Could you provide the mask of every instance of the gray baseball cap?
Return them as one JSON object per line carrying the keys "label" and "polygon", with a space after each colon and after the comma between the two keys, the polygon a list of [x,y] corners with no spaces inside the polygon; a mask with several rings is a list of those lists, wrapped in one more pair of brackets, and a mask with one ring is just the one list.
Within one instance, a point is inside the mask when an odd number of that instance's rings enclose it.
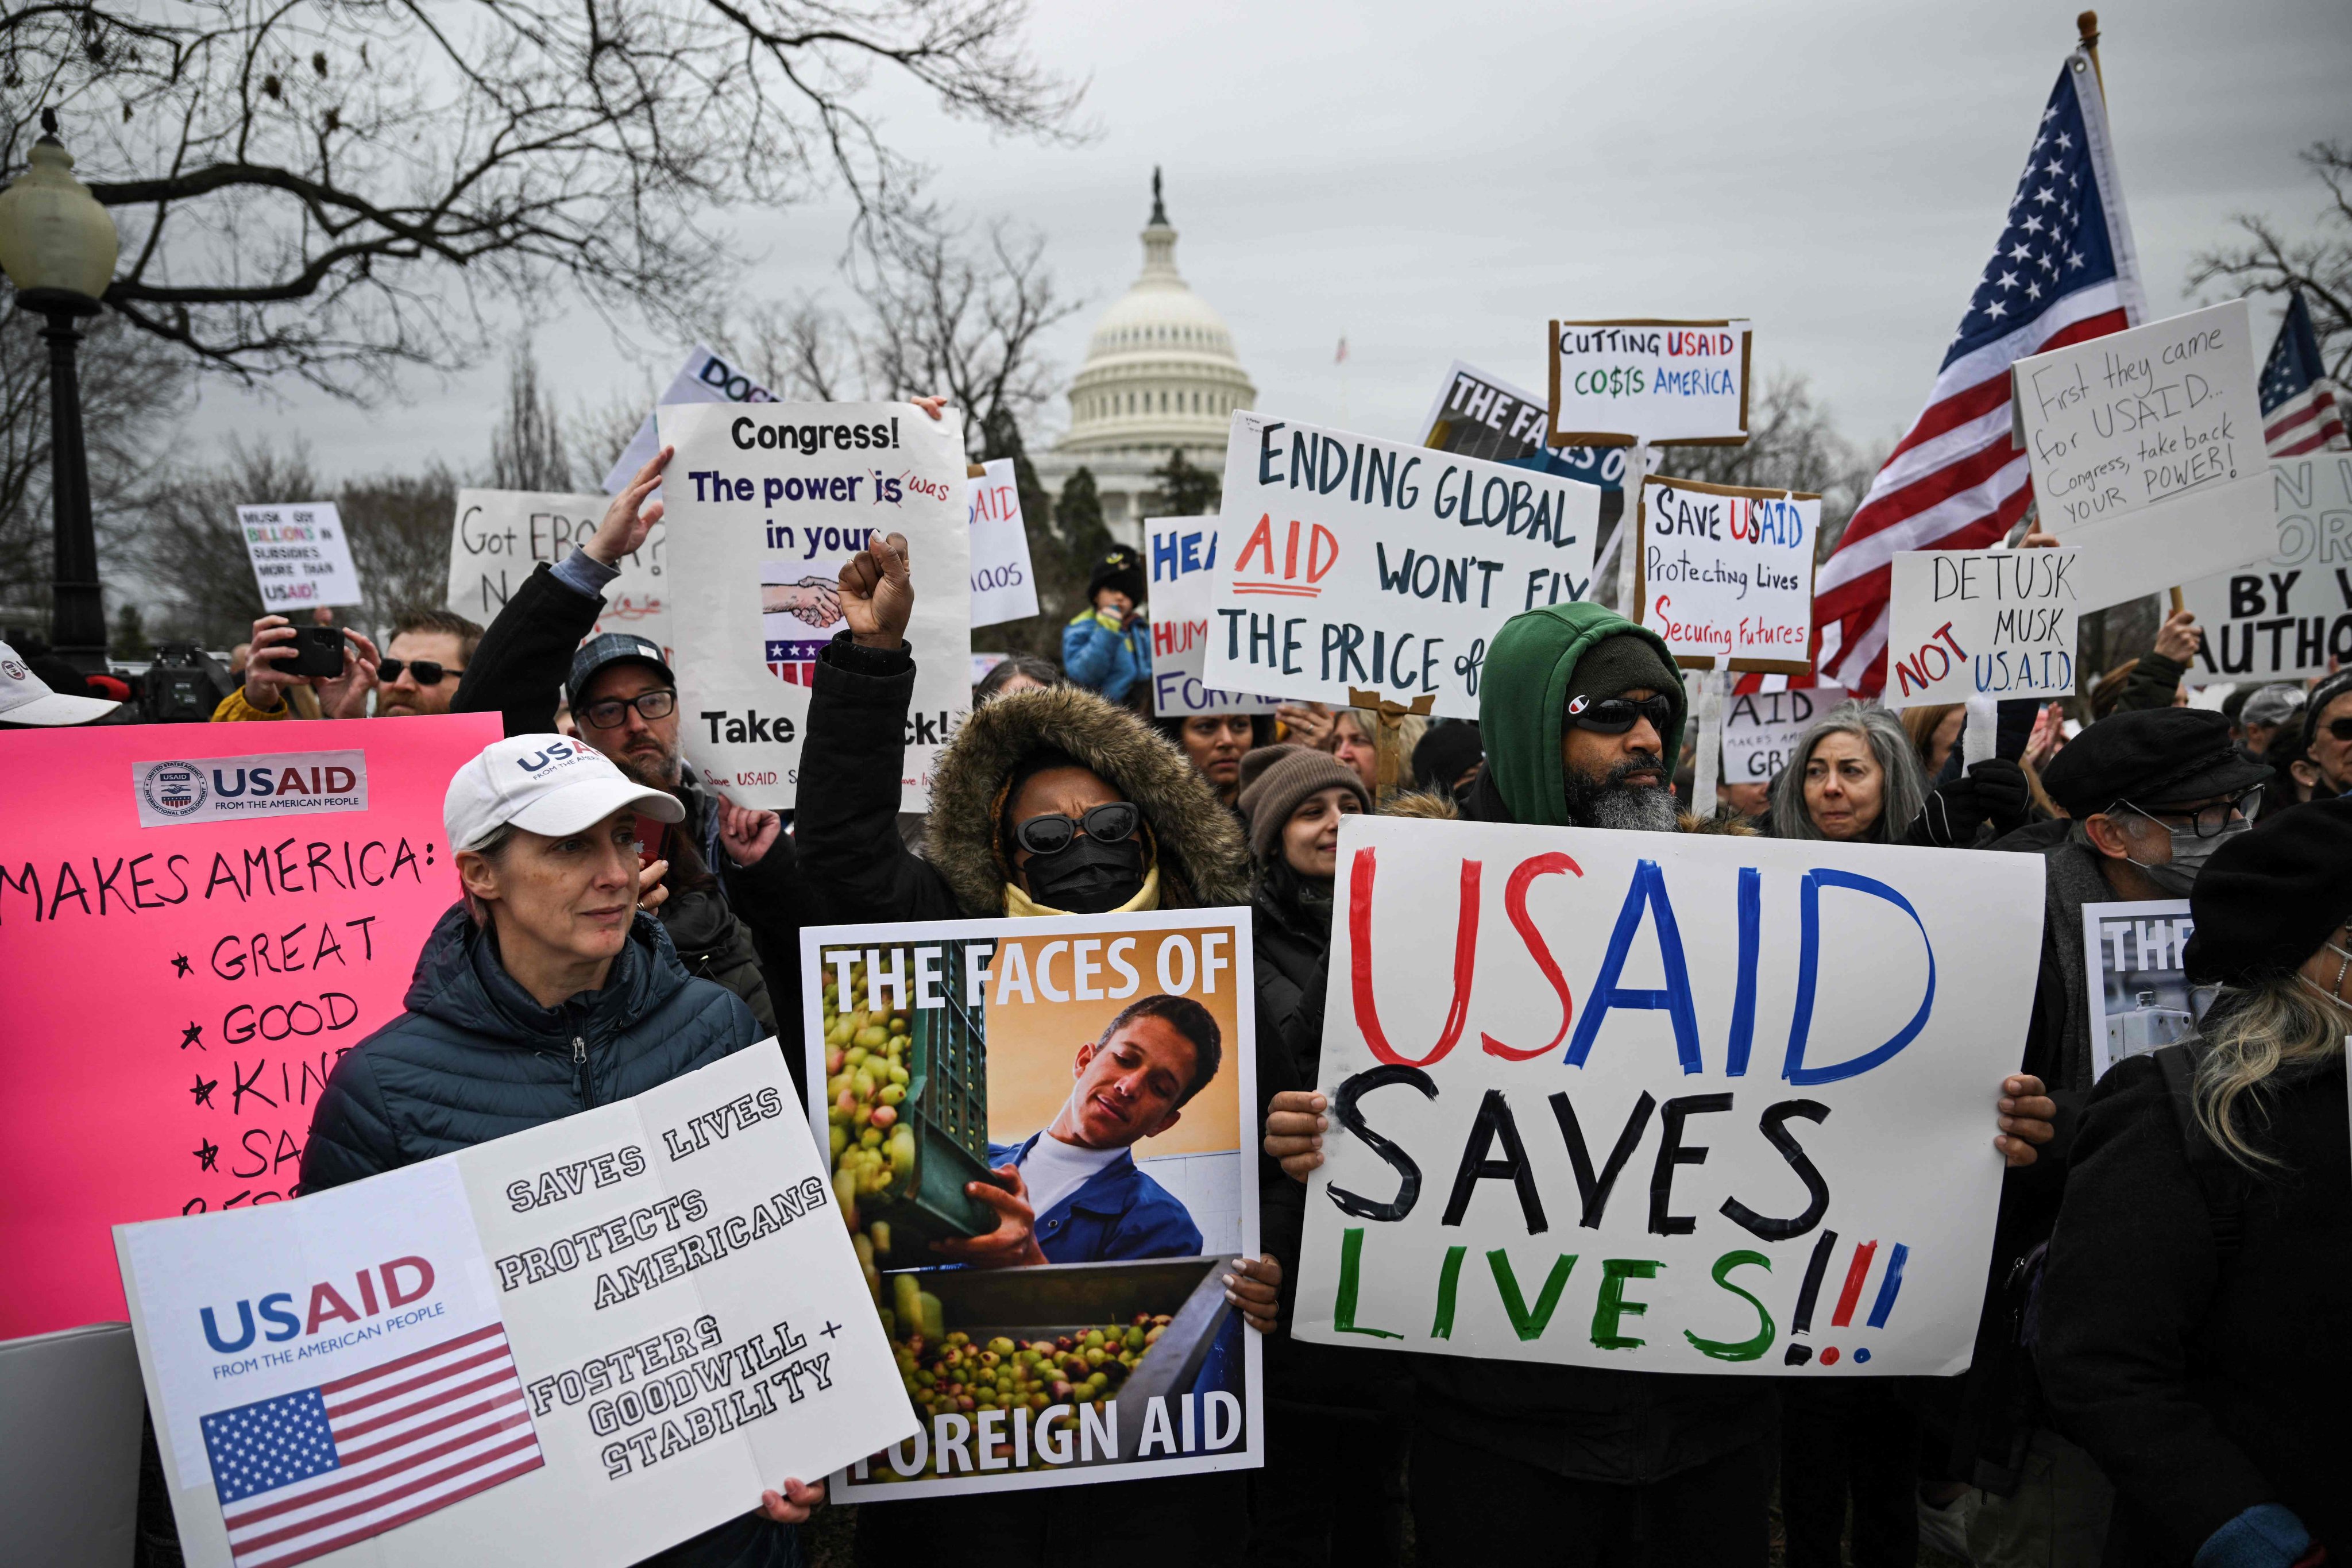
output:
{"label": "gray baseball cap", "polygon": [[631,659],[652,665],[673,688],[677,682],[659,645],[646,637],[627,632],[607,632],[591,638],[576,651],[566,682],[566,701],[577,709],[580,694],[594,675],[608,666]]}

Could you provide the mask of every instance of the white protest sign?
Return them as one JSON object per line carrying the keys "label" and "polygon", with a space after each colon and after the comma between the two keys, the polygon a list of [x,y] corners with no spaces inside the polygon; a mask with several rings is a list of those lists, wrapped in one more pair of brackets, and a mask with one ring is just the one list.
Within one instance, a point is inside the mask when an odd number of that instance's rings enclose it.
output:
{"label": "white protest sign", "polygon": [[2027,450],[2041,527],[2064,543],[2088,552],[2077,583],[2084,611],[2104,607],[2259,559],[2275,545],[2269,473],[2257,385],[2258,364],[2246,303],[2236,300],[2017,361],[2012,369],[2014,436]]}
{"label": "white protest sign", "polygon": [[814,1478],[915,1427],[838,1208],[773,1039],[635,1097],[301,1200],[115,1227],[116,1245],[185,1558],[199,1568],[314,1560],[381,1568],[552,1560],[617,1568],[746,1512],[787,1476]]}
{"label": "white protest sign", "polygon": [[2146,1054],[2190,1036],[2219,988],[2215,985],[2191,986],[2186,973],[2185,946],[2195,928],[2188,899],[2085,903],[2081,909],[2094,1081],[2126,1057]]}
{"label": "white protest sign", "polygon": [[1318,1089],[1331,1100],[1325,1163],[1312,1175],[1293,1333],[1323,1343],[1639,1371],[1817,1377],[1951,1374],[1969,1364],[2001,1188],[1993,1103],[2023,1039],[2040,953],[2042,868],[2028,857],[1876,846],[1363,817],[1345,821]]}
{"label": "white protest sign", "polygon": [[1545,441],[1552,447],[1648,444],[1739,445],[1748,439],[1748,401],[1751,329],[1747,320],[1550,321],[1547,354],[1550,369],[1550,420]]}
{"label": "white protest sign", "polygon": [[1187,517],[1144,521],[1146,552],[1150,564],[1150,595],[1152,665],[1152,711],[1161,717],[1234,713],[1273,713],[1280,704],[1276,698],[1209,687],[1202,677],[1210,635],[1213,586],[1219,541],[1219,520],[1213,517]]}
{"label": "white protest sign", "polygon": [[[555,564],[592,538],[610,504],[609,496],[467,489],[457,493],[446,607],[481,624],[490,622],[539,563]],[[604,591],[604,607],[593,632],[628,630],[669,646],[663,564],[667,523],[656,521],[641,547],[617,563],[619,574]]]}
{"label": "white protest sign", "polygon": [[2268,558],[2183,585],[2184,601],[2204,633],[2203,647],[2187,676],[2191,684],[2269,681],[2322,676],[2334,663],[2352,667],[2352,453],[2328,451],[2270,461],[2274,500],[2274,549]]}
{"label": "white protest sign", "polygon": [[1479,678],[1488,641],[1508,617],[1536,606],[1588,596],[1601,494],[1595,486],[1399,443],[1242,412],[1234,415],[1224,470],[1220,539],[1204,679],[1210,686],[1349,704],[1351,687],[1407,701],[1430,694],[1434,716],[1476,718]]}
{"label": "white protest sign", "polygon": [[238,506],[236,513],[266,610],[281,614],[311,607],[359,605],[364,599],[335,505],[329,501]]}
{"label": "white protest sign", "polygon": [[1002,458],[979,466],[971,477],[970,536],[971,568],[971,626],[982,626],[1032,616],[1038,613],[1034,576],[1013,460]]}
{"label": "white protest sign", "polygon": [[909,404],[839,404],[664,406],[660,439],[677,450],[665,477],[673,661],[680,681],[683,749],[704,784],[740,805],[790,809],[796,802],[803,726],[816,656],[844,623],[836,585],[842,563],[865,546],[869,530],[905,534],[917,595],[908,637],[917,670],[901,795],[903,811],[926,810],[932,766],[970,708],[970,513],[961,416],[950,411],[936,421]]}
{"label": "white protest sign", "polygon": [[777,395],[756,383],[706,345],[697,344],[671,382],[614,462],[603,483],[609,495],[624,490],[637,472],[658,454],[663,443],[657,428],[657,411],[660,406],[701,403],[773,403]]}
{"label": "white protest sign", "polygon": [[1724,781],[1729,784],[1768,784],[1791,762],[1795,747],[1804,730],[1849,697],[1846,689],[1832,684],[1810,689],[1734,694],[1726,703],[1721,735]]}
{"label": "white protest sign", "polygon": [[1640,585],[1635,619],[1660,635],[1678,659],[1695,666],[1799,674],[1809,672],[1814,553],[1820,526],[1821,499],[1818,495],[1717,485],[1653,476],[1642,487]]}
{"label": "white protest sign", "polygon": [[1970,698],[2065,697],[2075,691],[2076,617],[2084,605],[2076,585],[2085,567],[2084,550],[2057,549],[1897,552],[1892,560],[1892,605],[1887,648],[1890,682],[1881,698],[1892,708],[1965,701]]}

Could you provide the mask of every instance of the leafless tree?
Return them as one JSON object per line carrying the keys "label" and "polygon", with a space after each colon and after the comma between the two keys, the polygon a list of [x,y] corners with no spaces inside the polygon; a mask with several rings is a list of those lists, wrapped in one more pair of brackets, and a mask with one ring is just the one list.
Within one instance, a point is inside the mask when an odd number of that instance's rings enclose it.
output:
{"label": "leafless tree", "polygon": [[157,620],[168,634],[223,649],[245,639],[262,607],[236,509],[241,504],[329,499],[306,448],[231,440],[223,461],[208,468],[185,467],[155,488],[147,499],[135,537],[143,577],[162,612]]}
{"label": "leafless tree", "polygon": [[536,359],[526,347],[517,347],[510,358],[507,411],[491,437],[490,486],[497,489],[562,493],[572,484],[572,465],[566,450],[561,418],[551,395],[542,392]]}
{"label": "leafless tree", "polygon": [[2269,216],[2238,215],[2233,221],[2242,237],[2237,243],[2215,247],[2199,254],[2191,262],[2188,281],[2192,291],[2218,283],[2230,297],[2250,292],[2305,295],[2331,377],[2341,384],[2352,373],[2352,142],[2316,142],[2299,156],[2327,191],[2327,198],[2308,237],[2295,240]]}
{"label": "leafless tree", "polygon": [[910,80],[945,112],[1000,133],[1072,139],[1080,91],[1027,57],[1025,0],[443,0],[181,1],[169,6],[68,2],[0,13],[0,168],[21,165],[37,110],[58,107],[84,177],[123,229],[123,261],[107,302],[200,365],[251,380],[287,372],[341,395],[380,393],[403,364],[461,367],[482,352],[484,307],[499,298],[536,302],[566,283],[605,311],[691,321],[739,259],[708,220],[732,203],[771,208],[845,191],[869,229],[921,215],[921,170],[889,144],[866,105],[879,74]]}
{"label": "leafless tree", "polygon": [[386,630],[404,610],[441,605],[446,599],[457,479],[446,466],[436,463],[416,474],[390,473],[347,481],[333,494],[368,603],[348,614],[354,622],[371,630]]}
{"label": "leafless tree", "polygon": [[1822,494],[1823,500],[1818,555],[1825,560],[1863,499],[1882,459],[1858,449],[1839,432],[1832,416],[1804,373],[1781,367],[1771,372],[1751,391],[1748,442],[1736,447],[1669,447],[1662,471],[1678,478],[1748,487],[1779,487]]}
{"label": "leafless tree", "polygon": [[[190,379],[178,355],[119,321],[102,317],[89,325],[78,362],[93,510],[110,542],[131,535],[136,495],[173,451],[178,422],[189,405]],[[47,625],[49,580],[54,561],[47,346],[35,331],[35,318],[0,314],[0,600],[17,623]],[[124,601],[128,569],[138,565],[135,547],[127,552],[110,549],[101,563],[110,607]],[[0,290],[0,310],[14,301]]]}

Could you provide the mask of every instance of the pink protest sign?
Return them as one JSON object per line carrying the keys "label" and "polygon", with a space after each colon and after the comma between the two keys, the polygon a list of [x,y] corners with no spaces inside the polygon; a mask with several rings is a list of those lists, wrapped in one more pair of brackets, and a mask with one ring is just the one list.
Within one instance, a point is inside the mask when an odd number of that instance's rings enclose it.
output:
{"label": "pink protest sign", "polygon": [[0,734],[0,994],[7,998],[0,1143],[0,1269],[12,1282],[0,1302],[0,1340],[127,1315],[110,1227],[118,1223],[224,1209],[292,1196],[316,1100],[338,1057],[399,1013],[425,933],[458,895],[441,819],[445,790],[457,767],[502,734],[495,714],[404,720],[110,727]]}

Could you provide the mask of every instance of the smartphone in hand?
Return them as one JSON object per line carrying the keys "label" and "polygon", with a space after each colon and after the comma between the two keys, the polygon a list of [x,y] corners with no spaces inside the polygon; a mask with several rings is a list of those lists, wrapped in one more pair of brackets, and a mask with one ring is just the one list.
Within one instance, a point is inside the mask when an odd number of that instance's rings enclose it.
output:
{"label": "smartphone in hand", "polygon": [[298,626],[294,628],[295,657],[279,667],[287,673],[298,676],[328,679],[341,677],[344,668],[344,635],[341,629],[334,626]]}

